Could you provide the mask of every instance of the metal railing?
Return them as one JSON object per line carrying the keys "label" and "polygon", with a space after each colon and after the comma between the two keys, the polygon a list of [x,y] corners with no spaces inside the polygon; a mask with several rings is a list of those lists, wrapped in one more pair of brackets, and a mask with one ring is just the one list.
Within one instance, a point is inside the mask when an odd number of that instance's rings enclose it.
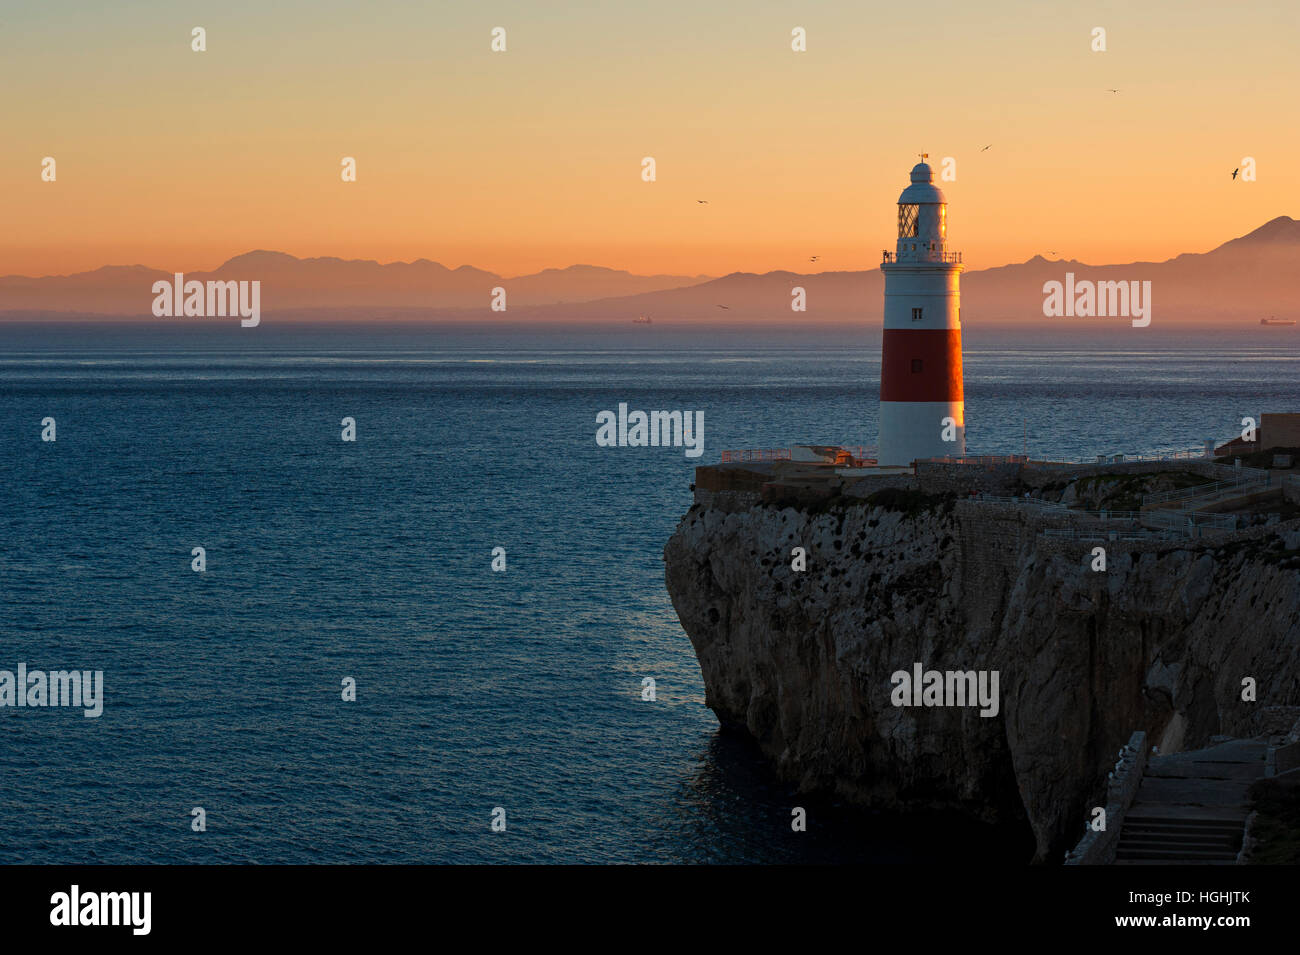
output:
{"label": "metal railing", "polygon": [[781,460],[790,460],[790,449],[745,449],[743,450],[723,450],[721,458],[722,463],[746,463],[769,462]]}
{"label": "metal railing", "polygon": [[1242,484],[1252,482],[1225,481],[1210,483],[1166,491],[1144,494],[1141,501],[1144,507],[1153,504],[1175,501],[1184,501],[1209,496],[1214,496],[1224,491],[1242,486]]}
{"label": "metal railing", "polygon": [[[1221,496],[1230,491],[1246,492],[1258,486],[1269,486],[1270,478],[1267,472],[1258,472],[1244,476],[1237,480],[1221,481],[1174,490],[1143,495],[1142,504],[1145,507],[1155,504],[1177,503],[1176,509],[1193,509],[1200,504],[1206,503],[1210,499]],[[1256,469],[1241,469],[1252,471]]]}
{"label": "metal railing", "polygon": [[1149,463],[1167,461],[1207,460],[1203,449],[1192,449],[1158,452],[1147,454],[1111,453],[1088,456],[1079,456],[1076,460],[1028,461],[1028,465],[1035,468],[1072,467],[1106,464],[1141,463]]}
{"label": "metal railing", "polygon": [[1068,506],[1062,503],[1045,501],[1035,498],[1031,498],[996,495],[980,492],[974,500],[997,503],[1009,503],[1037,507],[1041,509],[1048,509],[1065,511],[1069,510]]}
{"label": "metal railing", "polygon": [[975,456],[947,456],[918,459],[918,463],[973,465],[1019,464],[1026,463],[1028,459],[1022,455],[977,455]]}
{"label": "metal railing", "polygon": [[1238,517],[1233,514],[1217,514],[1205,512],[1187,511],[1154,510],[1144,513],[1143,519],[1158,526],[1174,529],[1199,530],[1204,529],[1228,531],[1237,529]]}
{"label": "metal railing", "polygon": [[[846,467],[862,467],[876,464],[876,448],[872,446],[824,446],[828,452],[834,452],[823,458],[800,463],[831,465]],[[753,449],[725,450],[721,452],[721,463],[762,463],[780,461],[793,461],[792,448],[780,449]]]}
{"label": "metal railing", "polygon": [[1233,496],[1233,494],[1248,494],[1260,489],[1269,487],[1267,482],[1249,481],[1239,484],[1224,491],[1166,503],[1160,510],[1168,510],[1176,512],[1198,512],[1203,508],[1224,498]]}
{"label": "metal railing", "polygon": [[1042,531],[1042,535],[1053,539],[1082,540],[1111,540],[1129,542],[1139,542],[1153,540],[1169,540],[1180,539],[1185,535],[1172,533],[1165,529],[1153,530],[1134,528],[1123,530],[1096,528],[1049,528]]}
{"label": "metal railing", "polygon": [[1210,463],[1211,472],[1227,480],[1237,480],[1248,477],[1261,478],[1267,480],[1270,476],[1270,471],[1266,469],[1236,466],[1217,463]]}
{"label": "metal railing", "polygon": [[1142,462],[1155,462],[1177,460],[1203,460],[1207,458],[1204,448],[1195,448],[1191,449],[1154,452],[1149,454],[1122,454],[1118,456],[1125,461]]}
{"label": "metal railing", "polygon": [[[976,497],[977,501],[1018,505],[1033,508],[1042,513],[1050,513],[1064,517],[1075,517],[1107,524],[1125,526],[1132,531],[1152,524],[1162,532],[1179,536],[1198,536],[1204,531],[1231,531],[1238,527],[1237,515],[1206,513],[1182,510],[1155,510],[1146,512],[1102,510],[1093,511],[1073,508],[1061,503],[1014,497],[981,494]],[[1084,535],[1095,536],[1099,532],[1073,528],[1052,530],[1072,530]]]}
{"label": "metal railing", "polygon": [[1096,520],[1109,521],[1122,521],[1137,523],[1144,516],[1141,512],[1129,511],[1117,511],[1106,509],[1093,511],[1071,507],[1065,503],[1040,500],[1042,499],[993,495],[981,493],[975,500],[999,503],[1008,503],[1037,508],[1042,511],[1052,511],[1063,515],[1084,517]]}
{"label": "metal railing", "polygon": [[914,252],[904,252],[900,258],[899,253],[882,250],[882,264],[894,264],[900,262],[905,262],[958,264],[962,264],[962,252],[941,252],[919,249]]}
{"label": "metal railing", "polygon": [[854,446],[852,447],[838,447],[837,451],[847,452],[854,459],[859,461],[866,460],[875,460],[876,456],[877,450],[874,446]]}

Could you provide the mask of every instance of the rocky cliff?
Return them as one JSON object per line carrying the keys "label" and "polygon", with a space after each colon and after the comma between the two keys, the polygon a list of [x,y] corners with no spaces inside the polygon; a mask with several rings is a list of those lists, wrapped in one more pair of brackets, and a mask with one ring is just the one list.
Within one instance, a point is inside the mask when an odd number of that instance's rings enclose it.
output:
{"label": "rocky cliff", "polygon": [[[1248,540],[1140,546],[1110,541],[1105,571],[1092,570],[1094,541],[1064,541],[1038,535],[1021,508],[915,495],[887,496],[883,504],[845,498],[809,506],[692,506],[665,547],[667,589],[700,662],[709,704],[723,724],[751,734],[784,778],[862,805],[886,808],[960,808],[982,819],[1031,827],[1038,861],[1056,861],[1076,841],[1120,748],[1135,730],[1144,730],[1163,752],[1203,745],[1214,734],[1249,735],[1257,706],[1300,703],[1300,535],[1294,521]],[[982,717],[977,707],[894,706],[892,674],[920,663],[928,670],[999,671],[1000,705],[995,717]],[[807,570],[792,570],[792,549],[806,549]],[[1242,701],[1242,680],[1256,681],[1256,702]]]}

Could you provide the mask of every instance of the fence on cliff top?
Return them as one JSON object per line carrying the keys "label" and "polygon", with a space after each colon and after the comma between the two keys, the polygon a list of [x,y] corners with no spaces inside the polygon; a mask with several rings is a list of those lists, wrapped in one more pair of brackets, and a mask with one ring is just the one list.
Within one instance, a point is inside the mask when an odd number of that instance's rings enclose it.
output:
{"label": "fence on cliff top", "polygon": [[789,449],[746,449],[742,450],[722,450],[721,455],[721,463],[750,463],[769,462],[781,460],[789,460],[791,456]]}
{"label": "fence on cliff top", "polygon": [[1034,508],[1044,512],[1060,514],[1067,516],[1080,516],[1100,520],[1137,522],[1145,516],[1142,512],[1132,511],[1104,510],[1093,511],[1071,507],[1067,504],[1060,502],[1045,501],[1037,498],[1027,497],[1001,496],[982,493],[975,498],[978,500],[997,503],[1009,503]]}
{"label": "fence on cliff top", "polygon": [[[876,463],[874,447],[868,446],[845,447],[837,446],[827,446],[828,450],[835,452],[833,456],[797,462],[815,465],[828,465],[832,464],[843,467],[861,467]],[[782,448],[778,449],[754,449],[722,450],[721,455],[721,463],[761,463],[793,460],[791,449]]]}
{"label": "fence on cliff top", "polygon": [[1030,460],[1025,463],[1034,468],[1074,468],[1083,465],[1138,463],[1148,463],[1170,461],[1210,460],[1202,449],[1197,449],[1168,451],[1145,454],[1116,453],[1098,454],[1090,456],[1080,456],[1074,460],[1067,459],[1047,460]]}
{"label": "fence on cliff top", "polygon": [[952,456],[934,457],[918,459],[917,464],[953,464],[978,466],[1008,464],[1023,464],[1028,462],[1028,458],[1023,455],[978,455],[974,456]]}
{"label": "fence on cliff top", "polygon": [[1048,528],[1042,532],[1044,536],[1054,540],[1091,540],[1129,542],[1144,542],[1154,540],[1180,540],[1185,536],[1162,530],[1153,530],[1126,528],[1116,530],[1099,528],[1090,529],[1080,528]]}
{"label": "fence on cliff top", "polygon": [[[980,494],[972,498],[977,501],[1015,505],[1034,510],[1043,515],[1088,519],[1104,523],[1121,524],[1132,530],[1154,525],[1153,534],[1163,536],[1200,537],[1205,530],[1227,532],[1237,529],[1237,515],[1204,513],[1183,510],[1177,511],[1156,510],[1143,512],[1102,510],[1094,511],[1072,508],[1063,503],[987,494]],[[1048,528],[1048,536],[1096,537],[1099,532],[1078,529],[1071,533],[1054,533]]]}

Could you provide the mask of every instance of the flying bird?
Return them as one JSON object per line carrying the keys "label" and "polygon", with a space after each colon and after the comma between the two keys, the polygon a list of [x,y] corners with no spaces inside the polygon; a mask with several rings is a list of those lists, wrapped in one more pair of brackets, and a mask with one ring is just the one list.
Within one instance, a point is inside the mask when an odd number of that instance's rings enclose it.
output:
{"label": "flying bird", "polygon": [[991,148],[991,144],[987,145],[981,149],[981,152],[986,151],[990,148]]}
{"label": "flying bird", "polygon": [[812,262],[816,262],[821,257],[819,256],[812,256],[809,261]]}
{"label": "flying bird", "polygon": [[1239,166],[1238,168],[1234,169],[1231,175],[1234,182],[1239,172]]}
{"label": "flying bird", "polygon": [[702,204],[708,204],[708,200],[697,200],[697,203]]}
{"label": "flying bird", "polygon": [[1122,90],[1110,88],[1110,89],[1106,90],[1113,93],[1117,93],[1121,91]]}
{"label": "flying bird", "polygon": [[717,307],[723,309],[728,309],[729,311],[729,306],[721,305],[717,305]]}

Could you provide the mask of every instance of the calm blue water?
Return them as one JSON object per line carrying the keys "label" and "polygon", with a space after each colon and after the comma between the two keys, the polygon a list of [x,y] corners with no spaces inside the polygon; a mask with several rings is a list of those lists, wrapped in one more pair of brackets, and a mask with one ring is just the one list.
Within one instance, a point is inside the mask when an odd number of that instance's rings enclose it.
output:
{"label": "calm blue water", "polygon": [[[631,408],[703,410],[707,463],[726,448],[874,442],[879,331],[749,331],[626,326],[600,330],[283,328],[268,323],[253,331],[232,326],[0,327],[0,667],[103,669],[107,691],[104,716],[85,720],[79,710],[0,708],[0,862],[394,862],[919,861],[971,849],[1019,860],[1024,846],[965,822],[856,814],[789,794],[747,745],[717,732],[692,651],[664,591],[661,548],[689,503],[694,464],[679,449],[597,448],[594,415],[625,400]],[[1191,447],[1233,434],[1243,413],[1300,409],[1299,336],[1287,328],[1214,337],[1141,331],[1025,337],[966,330],[967,444],[981,453],[1020,451],[1072,455]],[[813,807],[809,833],[789,832],[790,805]],[[193,546],[207,548],[207,573],[189,570]],[[342,677],[358,680],[358,702],[340,701]],[[208,832],[189,831],[193,806],[207,810]],[[339,440],[343,416],[357,419],[356,444]],[[506,547],[508,572],[490,572],[491,550]],[[40,442],[40,421],[56,418],[58,442]],[[506,807],[508,832],[489,831],[495,806]],[[658,702],[639,699],[644,676],[657,680]]]}

